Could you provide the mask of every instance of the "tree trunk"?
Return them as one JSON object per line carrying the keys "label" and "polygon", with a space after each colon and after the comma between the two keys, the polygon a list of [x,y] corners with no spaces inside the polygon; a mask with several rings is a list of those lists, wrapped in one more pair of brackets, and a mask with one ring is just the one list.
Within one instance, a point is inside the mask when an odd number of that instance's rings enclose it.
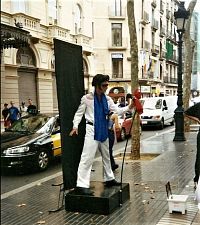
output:
{"label": "tree trunk", "polygon": [[[189,5],[187,10],[191,11],[190,12],[190,14],[186,24],[184,36],[185,50],[184,67],[183,86],[183,103],[184,109],[187,109],[189,106],[189,102],[191,91],[191,79],[192,67],[193,57],[195,45],[194,41],[191,39],[190,32],[191,20],[193,11],[196,4],[197,0],[192,0]],[[185,116],[184,121],[185,121],[184,126],[186,132],[190,130],[190,125],[189,118],[188,120]]]}
{"label": "tree trunk", "polygon": [[[139,87],[138,74],[138,54],[137,35],[135,23],[134,10],[134,0],[127,0],[127,8],[128,22],[130,38],[130,46],[131,66],[131,82],[132,94]],[[138,113],[136,113],[133,123],[131,134],[131,159],[135,159],[135,160],[140,158],[140,129],[139,131],[140,125],[140,118]]]}

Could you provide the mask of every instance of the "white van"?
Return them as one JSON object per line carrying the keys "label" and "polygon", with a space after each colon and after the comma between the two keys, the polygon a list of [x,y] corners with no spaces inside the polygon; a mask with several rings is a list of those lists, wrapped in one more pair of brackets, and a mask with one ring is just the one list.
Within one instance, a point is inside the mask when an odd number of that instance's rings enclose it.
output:
{"label": "white van", "polygon": [[163,129],[165,124],[169,124],[174,125],[174,112],[177,107],[177,96],[168,96],[164,97],[156,97],[142,98],[141,101],[143,105],[143,113],[140,115],[142,127],[145,126],[159,126],[160,129]]}

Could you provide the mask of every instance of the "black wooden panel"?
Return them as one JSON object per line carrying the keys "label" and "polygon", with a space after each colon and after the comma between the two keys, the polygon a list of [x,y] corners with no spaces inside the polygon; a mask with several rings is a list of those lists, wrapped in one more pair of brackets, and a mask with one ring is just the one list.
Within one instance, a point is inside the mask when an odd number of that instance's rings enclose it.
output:
{"label": "black wooden panel", "polygon": [[63,177],[65,189],[69,189],[76,186],[77,172],[79,162],[83,146],[85,133],[85,123],[84,118],[79,126],[79,135],[77,136],[69,137],[69,134],[73,126],[72,120],[77,109],[80,103],[80,100],[84,93],[84,77],[83,68],[82,47],[80,46],[54,39],[55,61],[55,68],[57,88],[59,113],[61,121],[61,133],[62,155],[62,159]]}

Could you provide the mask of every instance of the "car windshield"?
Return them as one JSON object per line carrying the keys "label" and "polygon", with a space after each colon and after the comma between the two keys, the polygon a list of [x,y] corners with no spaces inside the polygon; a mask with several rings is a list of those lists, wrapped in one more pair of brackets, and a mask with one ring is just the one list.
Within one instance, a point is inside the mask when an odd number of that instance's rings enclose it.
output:
{"label": "car windshield", "polygon": [[155,109],[161,109],[162,103],[162,99],[154,99],[148,100],[142,99],[141,101],[143,105],[143,108],[146,109],[154,110]]}
{"label": "car windshield", "polygon": [[29,116],[23,117],[18,120],[14,123],[12,125],[7,131],[18,132],[29,132],[34,133],[38,131],[40,129],[48,122],[51,117],[44,115],[36,115],[34,116]]}

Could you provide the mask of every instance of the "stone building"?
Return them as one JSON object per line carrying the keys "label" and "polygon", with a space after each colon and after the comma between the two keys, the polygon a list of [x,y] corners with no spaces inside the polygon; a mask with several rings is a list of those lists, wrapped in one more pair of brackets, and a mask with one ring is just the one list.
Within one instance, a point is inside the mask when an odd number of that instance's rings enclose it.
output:
{"label": "stone building", "polygon": [[58,110],[57,101],[56,86],[54,62],[55,58],[53,48],[53,39],[55,38],[82,46],[83,52],[84,76],[86,91],[89,91],[89,87],[91,82],[91,74],[94,74],[93,59],[93,54],[92,14],[92,1],[41,0],[37,0],[33,1],[29,0],[3,0],[1,3],[1,23],[15,27],[17,24],[21,24],[21,29],[28,31],[31,35],[28,47],[3,49],[1,56],[2,87],[1,91],[2,101],[1,109],[4,102],[14,101],[17,107],[23,101],[27,102],[30,97],[41,112],[50,112]]}
{"label": "stone building", "polygon": [[192,80],[191,87],[192,97],[195,97],[200,96],[200,13],[196,11],[196,12],[193,13],[191,27],[191,36],[194,41],[196,46],[194,50],[193,63],[192,75],[191,80]]}
{"label": "stone building", "polygon": [[[33,1],[29,0],[3,0],[1,3],[1,23],[15,27],[21,23],[21,29],[29,32],[31,36],[28,47],[4,49],[1,55],[2,65],[1,69],[2,73],[2,103],[12,100],[18,105],[23,101],[27,102],[27,98],[31,98],[38,107],[41,112],[48,112],[57,111],[57,99],[54,60],[55,62],[53,39],[55,38],[82,46],[83,50],[84,79],[86,92],[90,91],[92,78],[96,73],[104,73],[110,75],[111,79],[111,83],[110,88],[120,87],[122,91],[131,92],[131,78],[130,44],[127,13],[126,6],[128,0],[37,0]],[[162,95],[176,95],[177,91],[177,42],[176,31],[174,22],[174,13],[177,9],[178,0],[142,0],[140,1],[135,1],[135,14],[138,44],[139,70],[139,82],[141,91],[143,96]]]}
{"label": "stone building", "polygon": [[[177,91],[177,49],[174,14],[177,9],[177,1],[171,0],[164,0],[160,1],[150,0],[142,0],[140,1],[135,1],[135,17],[137,34],[139,66],[139,82],[141,91],[144,96],[161,95],[176,95]],[[125,92],[131,92],[131,87],[130,54],[130,44],[128,22],[126,6],[127,1],[119,0],[113,0],[111,1],[97,1],[94,10],[94,24],[96,28],[96,34],[94,38],[94,46],[95,58],[98,63],[95,67],[96,71],[109,74],[112,78],[112,87],[120,86],[125,89]],[[107,34],[106,38],[102,38],[102,33]],[[103,29],[97,29],[103,25]]]}

